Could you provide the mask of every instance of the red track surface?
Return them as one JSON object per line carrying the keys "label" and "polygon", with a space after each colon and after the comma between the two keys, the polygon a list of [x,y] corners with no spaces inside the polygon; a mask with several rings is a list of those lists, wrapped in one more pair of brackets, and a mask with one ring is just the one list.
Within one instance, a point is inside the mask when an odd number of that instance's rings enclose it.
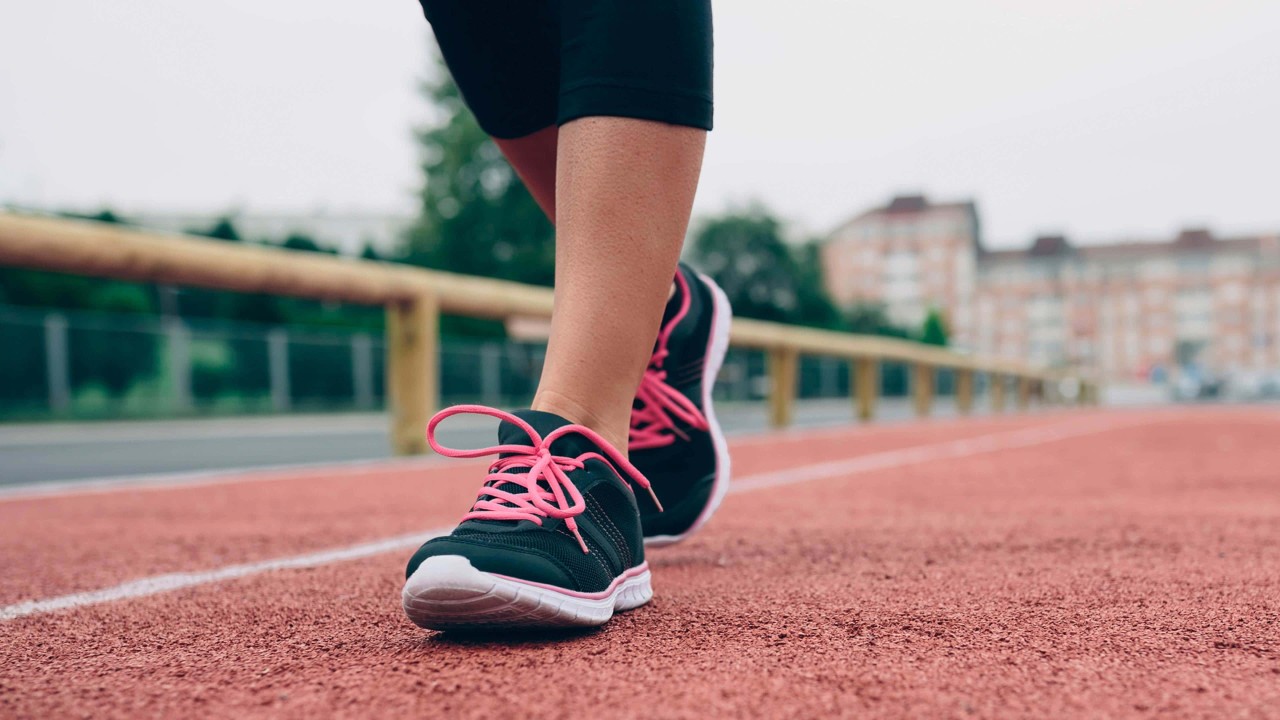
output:
{"label": "red track surface", "polygon": [[[735,477],[754,490],[731,495],[708,529],[686,544],[650,553],[657,596],[651,605],[617,618],[602,631],[566,636],[462,638],[420,631],[400,614],[399,591],[407,549],[304,569],[271,571],[172,591],[0,620],[0,717],[96,716],[524,716],[1026,716],[1278,716],[1280,694],[1280,412],[1257,410],[1181,410],[1143,413],[1078,413],[755,437],[734,445]],[[0,501],[0,609],[166,573],[200,571],[347,546],[449,525],[464,511],[476,487],[474,463],[416,469],[310,470],[249,482]],[[801,479],[776,472],[866,455],[879,460],[824,479],[761,487]]]}

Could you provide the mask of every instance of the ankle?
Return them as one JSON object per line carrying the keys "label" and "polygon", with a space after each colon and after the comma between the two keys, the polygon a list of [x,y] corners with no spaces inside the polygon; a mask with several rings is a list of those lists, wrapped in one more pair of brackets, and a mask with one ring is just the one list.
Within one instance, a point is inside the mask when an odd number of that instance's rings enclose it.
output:
{"label": "ankle", "polygon": [[583,404],[564,394],[554,390],[538,389],[530,409],[556,414],[572,422],[593,430],[599,434],[625,457],[627,455],[628,433],[630,414],[630,406],[626,406],[626,413],[618,417],[613,417],[588,408]]}

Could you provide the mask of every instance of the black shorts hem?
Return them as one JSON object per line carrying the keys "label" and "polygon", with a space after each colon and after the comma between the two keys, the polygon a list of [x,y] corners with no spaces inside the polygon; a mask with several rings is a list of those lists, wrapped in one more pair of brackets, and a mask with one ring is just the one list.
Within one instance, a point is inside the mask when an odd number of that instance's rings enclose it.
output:
{"label": "black shorts hem", "polygon": [[684,93],[656,91],[643,88],[600,83],[581,85],[560,92],[556,124],[562,125],[578,118],[596,116],[622,117],[655,121],[711,131],[713,124],[713,105],[712,100]]}
{"label": "black shorts hem", "polygon": [[542,118],[517,121],[504,120],[495,122],[492,118],[481,118],[479,114],[473,112],[478,124],[485,133],[494,139],[503,140],[514,140],[524,138],[547,128],[561,124],[554,115],[549,114]]}

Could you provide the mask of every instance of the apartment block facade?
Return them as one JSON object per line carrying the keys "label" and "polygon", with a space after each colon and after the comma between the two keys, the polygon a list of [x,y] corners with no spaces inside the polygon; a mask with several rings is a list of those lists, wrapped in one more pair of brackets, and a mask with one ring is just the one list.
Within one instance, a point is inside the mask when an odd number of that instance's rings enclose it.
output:
{"label": "apartment block facade", "polygon": [[895,197],[887,206],[863,212],[840,226],[822,246],[822,259],[827,289],[835,303],[844,307],[864,302],[883,302],[893,323],[918,329],[930,308],[942,311],[956,344],[967,345],[971,339],[971,313],[974,303],[977,258],[981,255],[980,229],[976,207],[972,202],[934,204],[922,196]]}
{"label": "apartment block facade", "polygon": [[923,197],[902,198],[861,215],[840,227],[825,245],[823,258],[829,292],[842,306],[861,301],[883,302],[895,320],[914,326],[930,307],[940,308],[948,319],[956,347],[986,354],[1025,358],[1048,365],[1085,369],[1111,381],[1155,378],[1179,365],[1194,364],[1218,372],[1280,369],[1280,235],[1220,238],[1203,229],[1185,230],[1173,239],[1078,246],[1061,237],[1040,237],[1024,250],[987,250],[982,246],[976,210],[972,203],[931,204]]}

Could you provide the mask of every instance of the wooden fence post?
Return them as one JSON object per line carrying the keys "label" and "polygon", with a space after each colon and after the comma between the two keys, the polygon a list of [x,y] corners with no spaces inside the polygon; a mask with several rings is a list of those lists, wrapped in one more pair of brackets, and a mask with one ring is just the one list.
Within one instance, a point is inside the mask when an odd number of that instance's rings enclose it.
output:
{"label": "wooden fence post", "polygon": [[876,404],[880,391],[880,376],[878,359],[870,357],[859,357],[852,362],[852,371],[854,382],[854,396],[856,417],[862,421],[869,421],[873,418]]}
{"label": "wooden fence post", "polygon": [[971,413],[973,405],[973,388],[974,374],[972,370],[966,369],[960,369],[956,371],[956,401],[958,411],[963,415],[967,415]]}
{"label": "wooden fence post", "polygon": [[437,299],[433,295],[422,294],[408,301],[390,304],[387,308],[387,396],[392,418],[391,440],[394,453],[402,455],[426,453],[425,429],[430,414],[434,412],[439,402],[439,370],[438,366],[439,312]]}
{"label": "wooden fence post", "polygon": [[779,428],[787,427],[792,423],[797,390],[798,360],[798,352],[792,348],[774,347],[769,350],[770,398],[770,419],[772,427]]}
{"label": "wooden fence post", "polygon": [[936,371],[934,367],[924,363],[918,362],[913,365],[913,381],[912,386],[915,410],[917,417],[927,417],[930,413],[934,394],[935,376]]}

